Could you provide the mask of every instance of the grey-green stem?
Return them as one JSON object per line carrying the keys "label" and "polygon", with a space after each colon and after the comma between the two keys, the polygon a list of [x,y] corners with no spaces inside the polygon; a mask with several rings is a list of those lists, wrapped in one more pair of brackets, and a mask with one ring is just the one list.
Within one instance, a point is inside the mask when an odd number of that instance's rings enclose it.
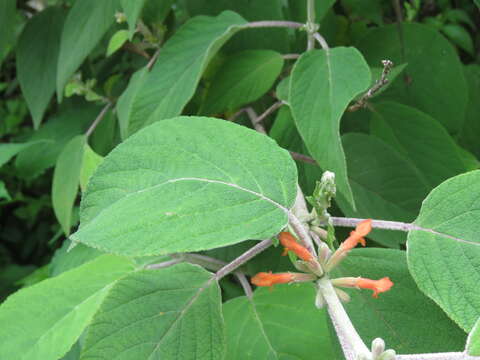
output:
{"label": "grey-green stem", "polygon": [[325,276],[317,282],[318,289],[321,293],[327,306],[327,309],[338,338],[343,350],[346,360],[356,360],[360,355],[367,359],[371,358],[371,353],[363,341],[354,327],[349,317],[339,299],[330,280]]}

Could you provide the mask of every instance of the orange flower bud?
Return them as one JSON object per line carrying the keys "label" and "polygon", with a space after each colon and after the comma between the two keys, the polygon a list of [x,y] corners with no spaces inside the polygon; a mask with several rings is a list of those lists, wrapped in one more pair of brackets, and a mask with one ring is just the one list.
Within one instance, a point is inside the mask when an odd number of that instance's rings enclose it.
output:
{"label": "orange flower bud", "polygon": [[273,274],[270,272],[260,272],[251,278],[251,283],[257,286],[273,286],[274,284],[289,283],[294,281],[294,275],[291,273],[285,273]]}
{"label": "orange flower bud", "polygon": [[372,296],[376,298],[378,298],[379,293],[388,291],[394,285],[392,281],[388,277],[384,277],[384,278],[377,280],[368,279],[364,278],[358,278],[356,282],[356,287],[361,288],[373,290],[373,292]]}
{"label": "orange flower bud", "polygon": [[371,230],[372,228],[371,224],[372,220],[368,219],[364,220],[357,224],[356,229],[350,233],[350,236],[342,243],[340,247],[342,251],[348,251],[352,249],[358,245],[360,242],[362,246],[366,246],[366,242],[364,238]]}
{"label": "orange flower bud", "polygon": [[286,255],[288,251],[292,251],[300,258],[305,261],[309,262],[313,260],[313,256],[308,249],[298,243],[295,238],[291,233],[287,232],[280,232],[279,237],[280,242],[285,248],[284,253],[281,255]]}

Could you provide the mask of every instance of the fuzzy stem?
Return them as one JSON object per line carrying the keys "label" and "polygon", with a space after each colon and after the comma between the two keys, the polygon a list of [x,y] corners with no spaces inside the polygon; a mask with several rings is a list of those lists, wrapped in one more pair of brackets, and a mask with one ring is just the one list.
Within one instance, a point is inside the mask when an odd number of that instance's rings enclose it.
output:
{"label": "fuzzy stem", "polygon": [[243,26],[245,28],[252,28],[273,27],[281,27],[296,28],[300,28],[304,27],[304,24],[296,22],[288,21],[257,21],[255,22],[250,22]]}
{"label": "fuzzy stem", "polygon": [[307,0],[307,20],[306,27],[308,32],[307,47],[307,51],[314,49],[315,39],[314,35],[315,31],[315,1],[313,0]]}
{"label": "fuzzy stem", "polygon": [[355,360],[359,356],[363,356],[368,359],[371,355],[369,350],[357,332],[339,299],[331,282],[327,277],[324,277],[317,282],[318,288],[327,304],[328,312],[333,324],[344,353],[346,360]]}
{"label": "fuzzy stem", "polygon": [[92,123],[84,135],[88,138],[94,131],[98,125],[103,119],[108,111],[112,105],[113,104],[109,101],[103,108],[99,114],[96,118]]}
{"label": "fuzzy stem", "polygon": [[[373,228],[391,230],[402,231],[407,232],[413,230],[428,230],[411,223],[407,223],[391,221],[379,220],[372,220],[372,224],[371,224]],[[331,217],[332,225],[336,226],[345,227],[355,227],[357,224],[366,219],[357,218],[335,217]]]}
{"label": "fuzzy stem", "polygon": [[215,280],[219,280],[235,270],[242,265],[257,255],[265,250],[272,245],[272,239],[268,239],[262,241],[235,259],[231,262],[227,264],[219,270],[217,272],[215,276]]}

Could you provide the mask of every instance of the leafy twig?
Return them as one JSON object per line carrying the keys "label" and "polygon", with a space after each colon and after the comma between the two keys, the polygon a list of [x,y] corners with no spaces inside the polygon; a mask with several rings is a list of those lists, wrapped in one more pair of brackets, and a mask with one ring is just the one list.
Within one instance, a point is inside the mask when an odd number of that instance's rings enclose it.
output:
{"label": "leafy twig", "polygon": [[87,138],[92,134],[95,129],[105,116],[108,111],[112,105],[112,102],[109,101],[104,107],[96,118],[92,123],[86,132],[85,135]]}
{"label": "leafy twig", "polygon": [[393,62],[389,60],[382,60],[383,70],[381,76],[369,90],[354,104],[349,107],[347,111],[353,112],[358,110],[366,106],[366,102],[376,93],[384,86],[389,82],[387,77],[391,70],[393,66]]}

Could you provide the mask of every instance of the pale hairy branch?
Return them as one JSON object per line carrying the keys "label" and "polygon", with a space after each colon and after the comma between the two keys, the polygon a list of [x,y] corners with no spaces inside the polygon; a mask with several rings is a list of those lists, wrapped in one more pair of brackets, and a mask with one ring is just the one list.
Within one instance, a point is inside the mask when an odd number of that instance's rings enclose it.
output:
{"label": "pale hairy branch", "polygon": [[98,125],[103,119],[106,115],[112,104],[109,100],[106,105],[103,107],[101,111],[96,118],[92,123],[86,132],[85,135],[87,138],[91,135]]}

